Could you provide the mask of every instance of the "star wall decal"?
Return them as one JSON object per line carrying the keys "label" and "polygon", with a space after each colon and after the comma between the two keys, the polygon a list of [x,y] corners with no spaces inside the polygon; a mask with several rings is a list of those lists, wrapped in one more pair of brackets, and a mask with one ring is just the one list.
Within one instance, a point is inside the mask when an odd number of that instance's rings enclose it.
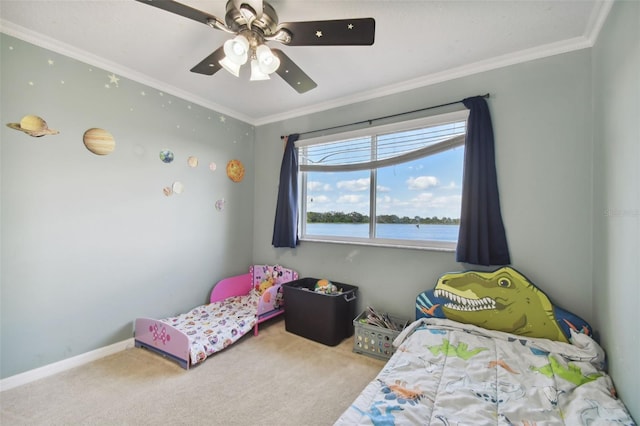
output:
{"label": "star wall decal", "polygon": [[112,74],[108,76],[110,81],[110,82],[108,83],[113,84],[117,87],[119,87],[119,79],[116,75],[112,73]]}
{"label": "star wall decal", "polygon": [[348,24],[347,28],[350,30],[352,30],[354,27],[354,25],[352,24]]}
{"label": "star wall decal", "polygon": [[316,31],[315,35],[319,38],[323,36],[322,31],[318,31],[320,30]]}

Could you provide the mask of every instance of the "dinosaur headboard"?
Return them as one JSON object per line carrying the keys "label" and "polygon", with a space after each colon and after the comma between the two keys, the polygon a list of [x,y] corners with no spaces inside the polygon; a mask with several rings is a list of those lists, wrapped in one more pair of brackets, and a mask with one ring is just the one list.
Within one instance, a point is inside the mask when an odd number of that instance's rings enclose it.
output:
{"label": "dinosaur headboard", "polygon": [[568,343],[571,330],[591,335],[592,331],[590,325],[580,317],[562,309],[551,302],[547,295],[516,270],[510,267],[503,267],[491,272],[469,271],[446,274],[440,277],[435,287],[420,294],[416,299],[416,319],[423,317],[447,318],[458,322],[472,324],[488,329],[503,331],[529,337],[539,337]]}

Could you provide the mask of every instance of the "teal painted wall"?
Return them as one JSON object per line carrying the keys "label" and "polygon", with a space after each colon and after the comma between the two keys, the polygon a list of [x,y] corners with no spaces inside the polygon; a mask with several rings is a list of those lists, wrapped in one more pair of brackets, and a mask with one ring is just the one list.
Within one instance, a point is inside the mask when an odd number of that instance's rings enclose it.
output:
{"label": "teal painted wall", "polygon": [[[496,137],[497,164],[503,213],[514,266],[547,291],[556,302],[593,322],[608,352],[613,379],[635,418],[640,415],[635,378],[640,376],[632,354],[638,352],[638,339],[630,339],[619,324],[638,324],[638,222],[639,106],[638,2],[617,1],[595,47],[494,70],[398,94],[261,126],[257,129],[222,115],[122,78],[116,87],[107,77],[112,74],[2,35],[1,214],[2,378],[131,337],[131,321],[137,316],[167,316],[202,302],[215,279],[241,271],[250,263],[278,263],[298,269],[302,276],[326,277],[360,286],[360,308],[370,304],[399,316],[412,317],[415,294],[432,285],[441,273],[470,267],[456,262],[453,253],[303,242],[299,249],[276,249],[270,246],[282,148],[281,134],[307,131],[425,107],[488,92]],[[62,134],[34,139],[3,125],[30,113],[42,116]],[[100,158],[83,149],[82,134],[89,127],[102,127],[115,134],[116,152]],[[247,178],[240,184],[232,184],[220,170],[229,158],[240,158],[247,167]],[[165,198],[160,189],[175,180],[184,181],[185,193]],[[172,166],[158,162],[158,150],[171,147],[178,157]],[[196,170],[186,168],[185,157],[196,154],[202,162]],[[225,197],[228,206],[222,214],[212,207],[216,199]],[[214,160],[220,169],[212,174],[205,167]],[[20,345],[28,342],[32,350],[25,353]]]}
{"label": "teal painted wall", "polygon": [[[0,39],[1,71],[1,330],[1,374],[3,378],[131,338],[133,319],[139,316],[163,317],[182,312],[207,300],[209,290],[219,278],[245,272],[252,261],[254,127],[146,86],[114,75],[110,72],[48,51],[3,34]],[[100,157],[88,151],[83,144],[83,133],[94,126],[111,132],[117,144],[112,154]],[[60,134],[35,138],[6,126],[31,113],[42,117]],[[234,184],[225,174],[226,161],[236,158],[246,163],[246,180]],[[177,180],[184,184],[184,193],[166,197],[162,189]],[[158,158],[161,149],[173,149],[175,161],[167,165]],[[198,156],[199,164],[195,169],[187,166],[187,156]],[[226,199],[226,209],[220,213],[215,207],[216,199]],[[218,164],[215,173],[208,168],[211,162]]]}
{"label": "teal painted wall", "polygon": [[440,274],[471,267],[456,262],[454,253],[304,242],[296,249],[275,249],[271,244],[279,168],[266,165],[279,164],[282,154],[280,135],[314,130],[422,108],[489,92],[491,96],[488,102],[493,118],[496,148],[496,158],[503,217],[514,266],[542,288],[555,300],[589,320],[593,319],[592,305],[591,236],[592,223],[591,60],[590,50],[586,49],[495,70],[361,103],[258,127],[256,131],[256,158],[265,165],[256,167],[257,190],[255,203],[264,214],[255,215],[254,258],[291,265],[307,276],[324,277],[360,286],[361,307],[371,305],[402,317],[413,318],[415,297],[420,291],[433,286]]}
{"label": "teal painted wall", "polygon": [[[640,176],[640,85],[639,44],[640,2],[616,1],[595,47],[503,68],[357,104],[261,126],[256,131],[256,157],[266,164],[280,161],[282,150],[280,135],[314,130],[444,103],[469,96],[491,92],[489,106],[492,113],[496,143],[496,157],[503,216],[514,266],[547,292],[556,303],[577,313],[592,323],[608,354],[611,375],[619,393],[636,419],[640,416],[640,393],[637,387],[639,341],[633,327],[640,322],[639,314]],[[326,277],[360,286],[360,308],[371,305],[399,316],[412,317],[415,294],[434,284],[438,276],[447,271],[467,269],[469,265],[457,264],[453,254],[435,252],[303,242],[297,249],[277,249],[270,246],[273,221],[271,214],[255,216],[254,258],[288,264],[307,276]],[[268,213],[274,212],[279,170],[273,167],[261,167],[256,170],[256,178],[265,183],[256,194],[255,204]]]}
{"label": "teal painted wall", "polygon": [[602,342],[609,354],[609,367],[618,391],[636,420],[640,420],[640,391],[638,387],[640,368],[637,355],[640,351],[640,340],[637,326],[640,322],[640,220],[640,3],[635,1],[616,1],[593,49],[594,89],[594,251],[593,274],[594,311],[601,333]]}

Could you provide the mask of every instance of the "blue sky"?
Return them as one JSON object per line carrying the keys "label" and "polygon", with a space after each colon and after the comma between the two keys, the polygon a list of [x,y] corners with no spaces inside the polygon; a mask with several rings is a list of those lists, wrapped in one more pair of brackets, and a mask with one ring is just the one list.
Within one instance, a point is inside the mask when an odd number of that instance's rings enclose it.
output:
{"label": "blue sky", "polygon": [[[377,214],[394,214],[398,216],[442,217],[459,218],[461,198],[463,147],[458,147],[451,150],[407,163],[380,169],[378,173],[378,199]],[[332,173],[310,172],[307,183],[307,210],[316,212],[341,211],[347,213],[355,211],[364,214],[369,214],[369,171]]]}

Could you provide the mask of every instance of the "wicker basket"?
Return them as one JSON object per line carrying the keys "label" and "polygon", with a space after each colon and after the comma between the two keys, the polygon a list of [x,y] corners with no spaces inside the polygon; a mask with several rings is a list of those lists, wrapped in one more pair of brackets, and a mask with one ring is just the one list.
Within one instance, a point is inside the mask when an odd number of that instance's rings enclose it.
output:
{"label": "wicker basket", "polygon": [[365,310],[353,321],[354,327],[354,333],[353,352],[359,353],[380,359],[387,360],[392,356],[396,349],[392,343],[404,328],[408,325],[409,321],[391,316],[389,316],[393,323],[398,326],[398,330],[394,330],[373,325],[360,321],[366,318],[367,314]]}

